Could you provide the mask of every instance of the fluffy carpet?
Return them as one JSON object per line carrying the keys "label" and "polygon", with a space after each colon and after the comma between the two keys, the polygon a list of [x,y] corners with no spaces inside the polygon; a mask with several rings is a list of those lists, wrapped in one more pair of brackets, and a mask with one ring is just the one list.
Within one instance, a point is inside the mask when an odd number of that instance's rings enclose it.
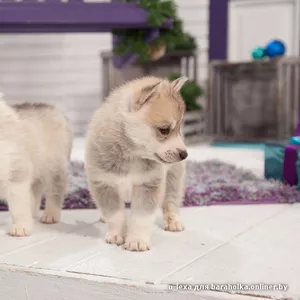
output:
{"label": "fluffy carpet", "polygon": [[[252,204],[275,203],[289,203],[300,202],[300,192],[296,188],[277,181],[263,179],[259,178],[250,171],[237,168],[232,165],[215,160],[211,160],[204,162],[194,162],[188,161],[187,168],[185,195],[183,206],[223,205],[226,204]],[[64,202],[64,209],[77,209],[96,208],[87,189],[87,183],[82,162],[71,162],[69,170],[69,177],[70,181],[68,194]],[[7,210],[7,206],[3,202],[0,206],[0,210]],[[42,201],[42,207],[44,207],[44,201]]]}

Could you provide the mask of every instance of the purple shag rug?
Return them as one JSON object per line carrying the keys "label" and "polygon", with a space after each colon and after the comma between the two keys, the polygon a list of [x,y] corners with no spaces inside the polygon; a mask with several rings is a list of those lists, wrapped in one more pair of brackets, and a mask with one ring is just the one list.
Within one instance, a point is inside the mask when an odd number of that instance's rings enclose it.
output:
{"label": "purple shag rug", "polygon": [[[300,202],[300,193],[295,186],[286,185],[279,181],[263,179],[258,177],[249,170],[241,169],[229,164],[216,160],[201,162],[197,162],[187,161],[187,170],[185,196],[183,206],[223,205],[226,204],[257,204],[280,203],[291,203]],[[75,161],[70,164],[69,173],[69,191],[64,203],[64,209],[88,209],[95,208],[95,203],[91,200],[87,185],[86,178],[82,162]],[[0,204],[0,210],[7,210],[7,206],[2,201]],[[42,201],[42,209],[44,206],[44,201]]]}

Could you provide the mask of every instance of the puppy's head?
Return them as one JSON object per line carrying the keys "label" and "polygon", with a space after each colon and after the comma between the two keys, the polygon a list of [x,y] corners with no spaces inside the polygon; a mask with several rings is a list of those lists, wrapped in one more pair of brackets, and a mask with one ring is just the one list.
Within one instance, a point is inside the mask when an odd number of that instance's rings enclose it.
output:
{"label": "puppy's head", "polygon": [[156,78],[142,79],[136,82],[132,87],[132,94],[127,122],[128,122],[127,133],[135,143],[140,146],[147,155],[163,163],[169,164],[178,162],[187,158],[187,151],[181,133],[181,126],[185,110],[185,105],[180,95],[179,91],[188,78],[181,77],[171,82],[163,79]]}

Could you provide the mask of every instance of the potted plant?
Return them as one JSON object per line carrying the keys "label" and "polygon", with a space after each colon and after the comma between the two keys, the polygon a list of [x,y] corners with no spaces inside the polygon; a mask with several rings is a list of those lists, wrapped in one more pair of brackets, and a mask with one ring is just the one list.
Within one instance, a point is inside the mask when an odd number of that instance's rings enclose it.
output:
{"label": "potted plant", "polygon": [[[202,106],[198,102],[199,98],[203,96],[204,94],[203,88],[194,81],[187,81],[183,86],[180,91],[180,93],[185,103],[186,107],[186,111],[183,124],[183,130],[186,140],[189,141],[197,140],[204,132],[205,123],[204,114]],[[168,77],[169,80],[172,81],[182,76],[178,73],[170,73]]]}
{"label": "potted plant", "polygon": [[[148,11],[149,24],[153,28],[160,28],[156,37],[149,43],[146,37],[149,31],[148,29],[115,29],[112,33],[118,38],[118,42],[114,48],[114,53],[119,56],[132,54],[136,55],[138,62],[143,64],[152,60],[157,60],[163,56],[166,52],[174,50],[193,50],[197,48],[195,39],[183,31],[182,21],[177,17],[177,8],[173,0],[119,0],[126,3],[131,2],[135,2],[142,8]],[[167,20],[171,21],[171,26],[163,29],[161,27]]]}

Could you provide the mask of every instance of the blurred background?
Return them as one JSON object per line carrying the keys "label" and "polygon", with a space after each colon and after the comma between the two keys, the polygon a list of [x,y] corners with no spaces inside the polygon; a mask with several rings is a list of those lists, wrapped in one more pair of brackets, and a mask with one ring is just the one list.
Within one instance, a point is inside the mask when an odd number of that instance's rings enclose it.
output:
{"label": "blurred background", "polygon": [[[57,105],[63,109],[71,120],[75,134],[79,136],[83,136],[92,113],[103,101],[111,89],[126,80],[149,74],[174,78],[179,74],[187,75],[195,84],[185,89],[191,111],[207,107],[209,64],[214,61],[245,62],[253,60],[252,52],[255,47],[264,47],[271,39],[279,39],[285,44],[285,56],[299,56],[299,1],[295,0],[176,0],[172,1],[176,6],[176,12],[167,9],[166,13],[176,17],[187,40],[185,45],[180,38],[177,46],[168,46],[160,52],[153,49],[152,58],[124,63],[113,61],[113,34],[109,32],[84,32],[18,33],[18,29],[13,33],[2,31],[0,38],[0,88],[9,103],[17,103],[25,101],[36,102],[40,101]],[[190,116],[192,120],[198,119],[197,125],[191,125],[190,132],[195,131],[199,136],[204,134],[207,117],[214,119],[211,111],[204,121],[205,114]],[[141,7],[164,1],[138,1]],[[254,89],[244,82],[236,90]],[[160,16],[161,12],[153,10],[150,5],[150,16]],[[146,51],[143,45],[136,45],[138,54]],[[125,29],[117,34],[126,37]],[[210,134],[216,135],[216,130],[211,128]],[[236,135],[242,127],[236,125]],[[156,19],[157,24],[163,23]],[[97,2],[110,2],[98,0]],[[148,43],[151,47],[155,44]],[[128,38],[127,42],[133,41]],[[260,91],[264,88],[259,86]]]}
{"label": "blurred background", "polygon": [[[71,120],[76,134],[83,135],[92,114],[101,103],[104,89],[103,84],[103,62],[101,58],[101,52],[110,52],[112,48],[112,33],[50,33],[44,34],[18,33],[10,34],[4,33],[0,35],[0,88],[4,93],[8,102],[13,103],[27,101],[41,101],[57,105],[65,111]],[[209,0],[180,0],[175,2],[178,6],[178,14],[184,23],[184,29],[194,37],[201,50],[201,55],[197,65],[199,76],[199,82],[204,82],[207,77],[208,45],[208,32]],[[101,0],[97,2],[106,2]]]}

